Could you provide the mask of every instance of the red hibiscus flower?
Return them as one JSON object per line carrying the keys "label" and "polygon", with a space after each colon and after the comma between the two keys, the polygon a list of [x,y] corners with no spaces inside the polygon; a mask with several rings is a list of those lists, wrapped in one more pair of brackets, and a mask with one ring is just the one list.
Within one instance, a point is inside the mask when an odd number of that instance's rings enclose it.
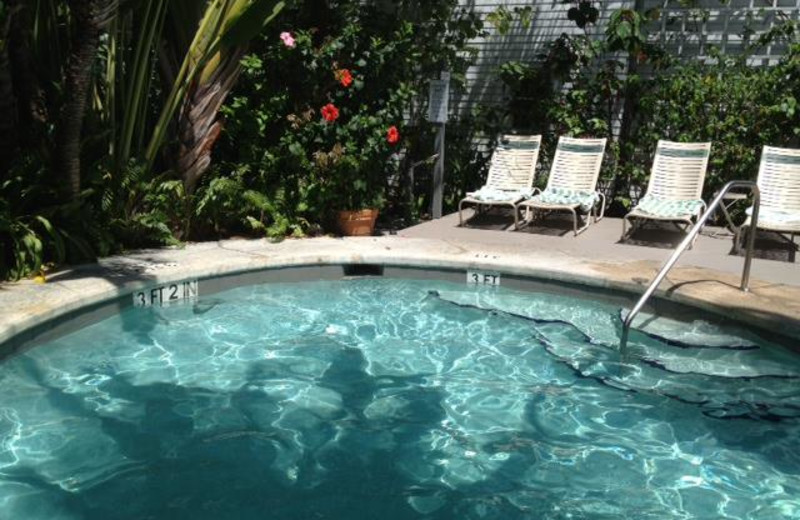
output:
{"label": "red hibiscus flower", "polygon": [[386,139],[388,143],[394,145],[399,141],[400,135],[398,129],[394,126],[390,126],[387,132]]}
{"label": "red hibiscus flower", "polygon": [[339,69],[334,72],[334,75],[337,81],[339,81],[342,86],[347,87],[353,82],[353,78],[351,72],[347,69]]}
{"label": "red hibiscus flower", "polygon": [[334,122],[339,116],[339,110],[331,102],[321,108],[320,112],[324,119],[329,122]]}

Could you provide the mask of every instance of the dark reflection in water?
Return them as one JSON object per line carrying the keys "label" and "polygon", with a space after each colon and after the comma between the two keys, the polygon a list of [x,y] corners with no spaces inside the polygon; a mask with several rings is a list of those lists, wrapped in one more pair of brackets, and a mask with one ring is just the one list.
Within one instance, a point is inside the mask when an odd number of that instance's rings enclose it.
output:
{"label": "dark reflection in water", "polygon": [[[793,380],[784,374],[742,378],[677,371],[687,363],[698,365],[693,346],[639,334],[632,343],[649,360],[618,376],[614,350],[597,336],[598,324],[616,324],[617,310],[591,306],[584,321],[551,318],[554,297],[530,295],[531,307],[506,310],[463,301],[447,301],[444,289],[457,293],[459,286],[418,282],[375,281],[323,286],[329,297],[320,303],[320,284],[243,289],[229,297],[220,294],[201,314],[190,308],[122,315],[114,326],[127,333],[123,349],[101,328],[83,330],[63,344],[36,348],[0,366],[0,388],[7,397],[0,414],[0,499],[10,518],[39,519],[430,519],[537,519],[785,518],[800,517],[800,457],[794,445],[800,431]],[[702,350],[719,365],[764,354],[758,348]],[[767,356],[764,371],[780,365]]]}

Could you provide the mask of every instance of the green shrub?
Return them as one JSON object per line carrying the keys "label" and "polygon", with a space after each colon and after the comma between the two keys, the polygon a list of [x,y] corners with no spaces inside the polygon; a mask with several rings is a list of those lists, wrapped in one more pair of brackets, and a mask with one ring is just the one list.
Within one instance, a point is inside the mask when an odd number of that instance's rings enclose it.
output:
{"label": "green shrub", "polygon": [[[751,53],[770,41],[768,34],[741,56],[723,56],[711,48],[712,59],[705,61],[671,59],[663,50],[648,42],[643,31],[644,16],[623,9],[614,15],[607,31],[607,40],[600,46],[588,42],[588,37],[561,37],[553,42],[547,55],[535,64],[508,63],[501,68],[501,75],[512,93],[509,109],[514,122],[526,129],[552,135],[543,145],[543,167],[547,166],[548,153],[558,135],[608,137],[609,141],[601,177],[607,190],[615,195],[616,211],[627,210],[646,187],[657,140],[662,139],[680,141],[709,141],[713,142],[704,196],[709,198],[730,179],[755,179],[763,145],[796,146],[800,137],[800,120],[797,116],[797,101],[800,97],[800,44],[794,43],[776,65],[755,67],[748,62]],[[602,57],[606,51],[623,51],[648,74],[624,74],[624,61]],[[783,29],[774,31],[777,38],[792,39],[796,32]],[[541,96],[526,98],[521,93],[538,85]],[[561,89],[560,82],[569,82],[569,89]]]}
{"label": "green shrub", "polygon": [[729,180],[756,178],[762,145],[791,146],[797,142],[800,126],[794,107],[800,93],[800,45],[794,45],[775,67],[754,67],[746,64],[746,56],[735,58],[718,55],[713,63],[688,62],[675,64],[669,70],[643,83],[636,114],[635,129],[627,144],[636,150],[634,161],[646,175],[632,177],[631,182],[641,185],[645,182],[656,141],[662,139],[681,141],[709,141],[713,142],[706,184],[706,197],[710,196]]}
{"label": "green shrub", "polygon": [[99,254],[108,254],[112,239],[99,222],[98,215],[94,213],[86,202],[91,197],[91,191],[87,190],[75,201],[66,204],[57,202],[59,198],[55,188],[49,178],[49,171],[34,154],[20,158],[0,182],[0,279],[19,279],[40,272],[46,263],[79,262],[92,260]]}
{"label": "green shrub", "polygon": [[[397,183],[403,183],[410,164],[428,151],[432,127],[422,120],[427,108],[419,101],[426,96],[428,79],[438,77],[440,70],[450,70],[457,89],[472,58],[466,43],[479,32],[480,20],[473,12],[460,10],[456,0],[382,2],[349,0],[323,5],[301,1],[285,12],[283,31],[291,27],[296,44],[293,49],[283,45],[275,31],[266,33],[243,60],[244,72],[223,112],[228,122],[217,155],[221,163],[215,174],[235,182],[251,201],[241,205],[232,220],[228,209],[211,207],[225,199],[202,194],[218,192],[218,179],[210,179],[201,191],[202,215],[209,226],[252,232],[301,234],[325,226],[336,210],[374,206],[399,214],[409,212]],[[329,104],[336,107],[339,116],[333,121],[324,120],[320,111]],[[399,130],[399,142],[389,143],[387,133],[391,126]],[[341,75],[345,69],[353,81],[344,86]]]}

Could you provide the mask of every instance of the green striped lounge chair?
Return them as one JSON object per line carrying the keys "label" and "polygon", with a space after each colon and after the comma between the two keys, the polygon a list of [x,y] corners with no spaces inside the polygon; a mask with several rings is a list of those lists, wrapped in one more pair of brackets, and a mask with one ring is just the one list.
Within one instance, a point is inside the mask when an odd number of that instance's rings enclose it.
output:
{"label": "green striped lounge chair", "polygon": [[468,192],[459,204],[459,226],[463,225],[462,210],[465,204],[474,204],[480,210],[490,206],[507,206],[514,208],[516,203],[530,196],[534,193],[533,183],[541,145],[541,135],[526,136],[518,135],[504,135],[501,139],[491,158],[487,180],[484,186],[473,192]]}
{"label": "green striped lounge chair", "polygon": [[650,178],[645,194],[638,203],[623,219],[622,241],[626,239],[647,220],[664,221],[672,222],[679,226],[684,222],[686,231],[693,225],[706,209],[706,203],[701,199],[710,153],[711,143],[682,143],[658,140]]}
{"label": "green striped lounge chair", "polygon": [[[757,181],[760,192],[760,204],[758,217],[757,228],[778,233],[782,237],[794,244],[794,234],[800,234],[800,149],[793,149],[764,146],[761,158]],[[736,244],[739,249],[739,237],[744,236],[743,229],[751,227],[751,217],[752,207],[747,210],[748,218],[738,230]],[[787,239],[786,234],[790,235]]]}
{"label": "green striped lounge chair", "polygon": [[605,197],[596,188],[605,149],[606,139],[592,139],[563,137],[559,138],[548,179],[547,185],[542,192],[516,204],[515,213],[515,229],[519,229],[519,213],[522,208],[526,209],[527,217],[524,224],[529,223],[536,215],[536,211],[566,211],[573,214],[573,228],[575,236],[586,230],[591,222],[588,218],[582,227],[578,228],[578,212],[591,214],[596,222],[603,218],[605,207]]}

